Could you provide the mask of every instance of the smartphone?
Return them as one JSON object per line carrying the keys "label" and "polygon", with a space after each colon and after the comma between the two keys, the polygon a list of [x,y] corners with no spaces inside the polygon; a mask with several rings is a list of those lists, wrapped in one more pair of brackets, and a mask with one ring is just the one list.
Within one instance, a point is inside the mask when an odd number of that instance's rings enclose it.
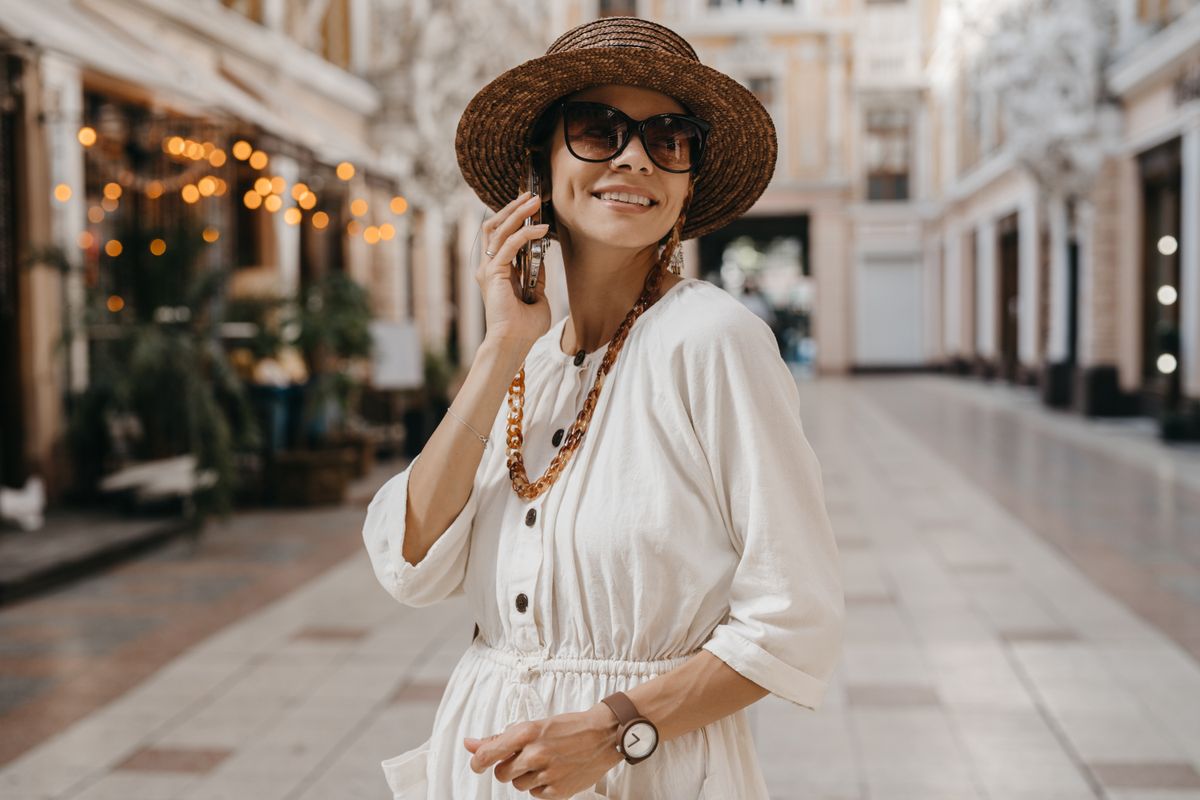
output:
{"label": "smartphone", "polygon": [[[549,241],[549,235],[528,241],[517,252],[517,266],[520,271],[521,299],[529,305],[535,302],[534,290],[542,268]],[[540,177],[532,163],[527,163],[526,187],[528,191],[541,197]],[[535,211],[524,220],[524,225],[529,226],[542,224],[542,203],[539,203]]]}

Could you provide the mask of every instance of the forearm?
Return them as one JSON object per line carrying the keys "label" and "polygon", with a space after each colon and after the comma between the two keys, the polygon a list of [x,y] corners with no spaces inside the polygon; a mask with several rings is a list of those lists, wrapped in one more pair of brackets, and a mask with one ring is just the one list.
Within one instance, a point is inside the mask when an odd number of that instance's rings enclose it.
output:
{"label": "forearm", "polygon": [[[450,414],[446,414],[422,449],[420,459],[413,466],[409,477],[405,542],[403,556],[410,564],[417,564],[465,506],[484,451],[482,442],[472,430]],[[516,342],[485,340],[478,350],[466,379],[452,402],[453,411],[482,434],[487,435],[505,398],[513,377],[521,366],[528,345]],[[503,447],[503,440],[491,440],[490,447]]]}
{"label": "forearm", "polygon": [[[633,687],[625,692],[641,714],[654,723],[658,730],[660,742],[677,737],[729,715],[752,704],[769,693],[765,688],[743,676],[709,651],[701,650],[675,669]],[[615,715],[601,701],[592,709],[607,727],[615,747],[618,726]]]}

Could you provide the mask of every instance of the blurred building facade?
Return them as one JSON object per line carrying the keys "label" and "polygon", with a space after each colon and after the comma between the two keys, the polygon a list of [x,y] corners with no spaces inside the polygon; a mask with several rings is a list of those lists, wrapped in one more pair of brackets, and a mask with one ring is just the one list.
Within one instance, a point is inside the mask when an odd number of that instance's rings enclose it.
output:
{"label": "blurred building facade", "polygon": [[[186,218],[203,226],[202,261],[229,269],[228,295],[292,295],[325,272],[342,270],[370,288],[375,315],[389,320],[413,315],[406,270],[413,236],[395,171],[382,155],[371,125],[383,108],[381,92],[362,76],[370,70],[372,4],[367,0],[297,3],[275,0],[81,2],[2,0],[0,8],[0,307],[3,327],[3,480],[14,485],[31,472],[47,478],[53,493],[68,472],[63,450],[69,397],[89,383],[88,340],[95,325],[86,317],[85,296],[108,287],[126,246],[121,236]],[[118,314],[126,301],[112,290],[107,309]],[[161,239],[150,243],[152,254],[169,256]]]}

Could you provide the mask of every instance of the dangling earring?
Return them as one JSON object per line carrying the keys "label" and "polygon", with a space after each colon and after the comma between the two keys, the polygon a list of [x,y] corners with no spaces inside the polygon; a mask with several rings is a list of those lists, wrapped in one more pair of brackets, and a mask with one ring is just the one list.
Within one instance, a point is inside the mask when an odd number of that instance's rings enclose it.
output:
{"label": "dangling earring", "polygon": [[681,276],[684,265],[684,261],[682,243],[677,243],[669,264],[669,271],[676,276]]}

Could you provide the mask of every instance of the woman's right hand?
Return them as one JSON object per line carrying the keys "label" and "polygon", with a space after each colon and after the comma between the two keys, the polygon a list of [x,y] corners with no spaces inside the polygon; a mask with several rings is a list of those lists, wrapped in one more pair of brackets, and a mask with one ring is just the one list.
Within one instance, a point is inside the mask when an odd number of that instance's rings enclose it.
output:
{"label": "woman's right hand", "polygon": [[[481,262],[476,274],[485,306],[486,337],[524,343],[530,345],[549,330],[551,317],[549,304],[545,296],[546,264],[541,268],[534,290],[535,303],[527,304],[521,299],[520,275],[515,263],[517,252],[526,242],[545,236],[548,224],[525,226],[523,221],[533,214],[541,201],[541,197],[531,197],[527,191],[523,193],[483,223]],[[489,250],[496,256],[486,255]]]}

